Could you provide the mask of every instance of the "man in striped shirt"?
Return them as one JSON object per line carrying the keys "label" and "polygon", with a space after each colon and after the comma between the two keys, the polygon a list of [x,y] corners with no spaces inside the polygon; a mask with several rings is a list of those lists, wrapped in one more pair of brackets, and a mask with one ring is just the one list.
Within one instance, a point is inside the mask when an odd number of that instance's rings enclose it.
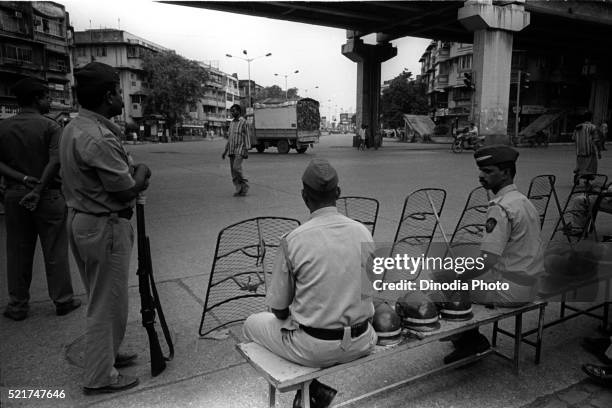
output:
{"label": "man in striped shirt", "polygon": [[597,173],[598,159],[602,157],[598,147],[595,143],[597,128],[591,121],[592,113],[587,111],[584,115],[584,121],[576,126],[572,137],[576,144],[577,163],[574,172],[574,184],[578,184],[579,176],[586,174],[593,174]]}
{"label": "man in striped shirt", "polygon": [[230,123],[228,140],[221,158],[224,159],[229,154],[232,180],[236,190],[233,196],[245,196],[249,189],[248,180],[244,177],[242,167],[242,160],[248,158],[248,150],[251,148],[247,121],[241,116],[241,108],[239,104],[235,104],[229,109],[233,119]]}

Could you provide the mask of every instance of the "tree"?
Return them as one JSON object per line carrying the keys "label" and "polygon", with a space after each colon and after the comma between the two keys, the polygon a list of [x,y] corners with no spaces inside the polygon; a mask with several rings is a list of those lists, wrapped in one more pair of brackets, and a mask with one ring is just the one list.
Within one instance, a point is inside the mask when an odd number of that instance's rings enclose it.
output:
{"label": "tree", "polygon": [[403,126],[404,121],[403,114],[428,114],[428,105],[425,84],[412,78],[412,72],[405,70],[391,81],[389,87],[383,91],[381,102],[381,110],[383,127],[394,128]]}
{"label": "tree", "polygon": [[186,107],[196,104],[204,95],[204,84],[208,77],[207,71],[195,61],[189,60],[173,52],[160,52],[158,53],[149,53],[143,57],[143,69],[145,73],[146,80],[149,84],[150,91],[144,102],[144,109],[146,114],[161,114],[165,116],[168,125],[171,129],[176,124],[181,122],[186,112]]}

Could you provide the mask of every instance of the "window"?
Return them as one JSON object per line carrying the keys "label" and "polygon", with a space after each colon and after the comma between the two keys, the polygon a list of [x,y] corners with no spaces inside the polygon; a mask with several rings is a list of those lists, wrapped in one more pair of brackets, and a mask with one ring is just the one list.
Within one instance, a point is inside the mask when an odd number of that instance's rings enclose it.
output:
{"label": "window", "polygon": [[107,54],[107,50],[105,46],[101,46],[103,47],[96,47],[96,56],[106,56]]}
{"label": "window", "polygon": [[24,34],[28,32],[25,23],[21,14],[17,15],[18,12],[12,13],[7,12],[9,11],[0,10],[0,30],[5,31]]}
{"label": "window", "polygon": [[28,47],[20,47],[9,45],[5,45],[5,58],[23,62],[32,62],[32,49]]}
{"label": "window", "polygon": [[459,69],[462,70],[470,70],[472,67],[472,55],[464,55],[459,58]]}
{"label": "window", "polygon": [[44,18],[39,16],[35,16],[35,20],[34,25],[36,32],[43,33],[51,35],[60,37],[64,37],[63,23],[60,21]]}
{"label": "window", "polygon": [[131,81],[131,86],[136,87],[137,86],[137,82],[135,81]]}
{"label": "window", "polygon": [[80,57],[85,57],[87,55],[86,52],[87,51],[85,47],[80,47],[78,48],[77,49],[77,56]]}
{"label": "window", "polygon": [[129,58],[133,58],[138,57],[138,50],[136,46],[135,46],[132,45],[127,47],[127,57]]}

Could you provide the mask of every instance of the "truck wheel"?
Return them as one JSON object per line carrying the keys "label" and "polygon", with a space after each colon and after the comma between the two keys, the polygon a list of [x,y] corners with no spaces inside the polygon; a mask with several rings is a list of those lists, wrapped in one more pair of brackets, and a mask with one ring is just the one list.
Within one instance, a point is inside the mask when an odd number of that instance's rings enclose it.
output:
{"label": "truck wheel", "polygon": [[284,140],[282,140],[277,143],[277,149],[279,154],[287,154],[289,151],[290,150],[288,142]]}
{"label": "truck wheel", "polygon": [[262,153],[264,152],[266,148],[265,149],[265,145],[261,144],[259,144],[255,146],[258,153]]}
{"label": "truck wheel", "polygon": [[308,146],[303,146],[305,147],[300,147],[296,149],[297,153],[302,154],[306,152],[308,148]]}

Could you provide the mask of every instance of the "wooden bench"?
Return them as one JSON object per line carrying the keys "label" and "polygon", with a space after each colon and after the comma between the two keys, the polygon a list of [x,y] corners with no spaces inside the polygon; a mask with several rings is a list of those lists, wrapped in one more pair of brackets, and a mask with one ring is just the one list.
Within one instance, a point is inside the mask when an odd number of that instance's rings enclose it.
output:
{"label": "wooden bench", "polygon": [[[446,370],[470,363],[491,354],[495,354],[514,362],[515,371],[519,371],[521,344],[524,342],[535,347],[535,364],[540,363],[542,332],[546,302],[536,302],[517,308],[510,309],[506,308],[489,309],[481,305],[473,305],[474,318],[468,321],[458,322],[440,320],[441,328],[429,333],[411,332],[411,336],[406,336],[398,345],[385,347],[377,346],[374,352],[366,356],[348,363],[340,364],[325,368],[314,368],[302,366],[288,361],[272,353],[263,347],[253,342],[241,343],[236,346],[238,351],[263,377],[269,384],[269,406],[274,408],[276,391],[285,392],[302,389],[302,407],[310,408],[309,393],[309,386],[312,380],[330,374],[409,350],[431,342],[487,324],[494,323],[494,328],[490,350],[428,371],[342,403],[337,406],[343,406],[373,395],[392,389],[440,371]],[[522,320],[523,314],[533,310],[539,310],[537,337],[536,342],[526,342],[522,334]],[[512,356],[505,355],[497,347],[497,337],[499,333],[504,334],[509,333],[514,340],[514,352]],[[515,316],[515,329],[513,334],[499,329],[498,321]]]}

